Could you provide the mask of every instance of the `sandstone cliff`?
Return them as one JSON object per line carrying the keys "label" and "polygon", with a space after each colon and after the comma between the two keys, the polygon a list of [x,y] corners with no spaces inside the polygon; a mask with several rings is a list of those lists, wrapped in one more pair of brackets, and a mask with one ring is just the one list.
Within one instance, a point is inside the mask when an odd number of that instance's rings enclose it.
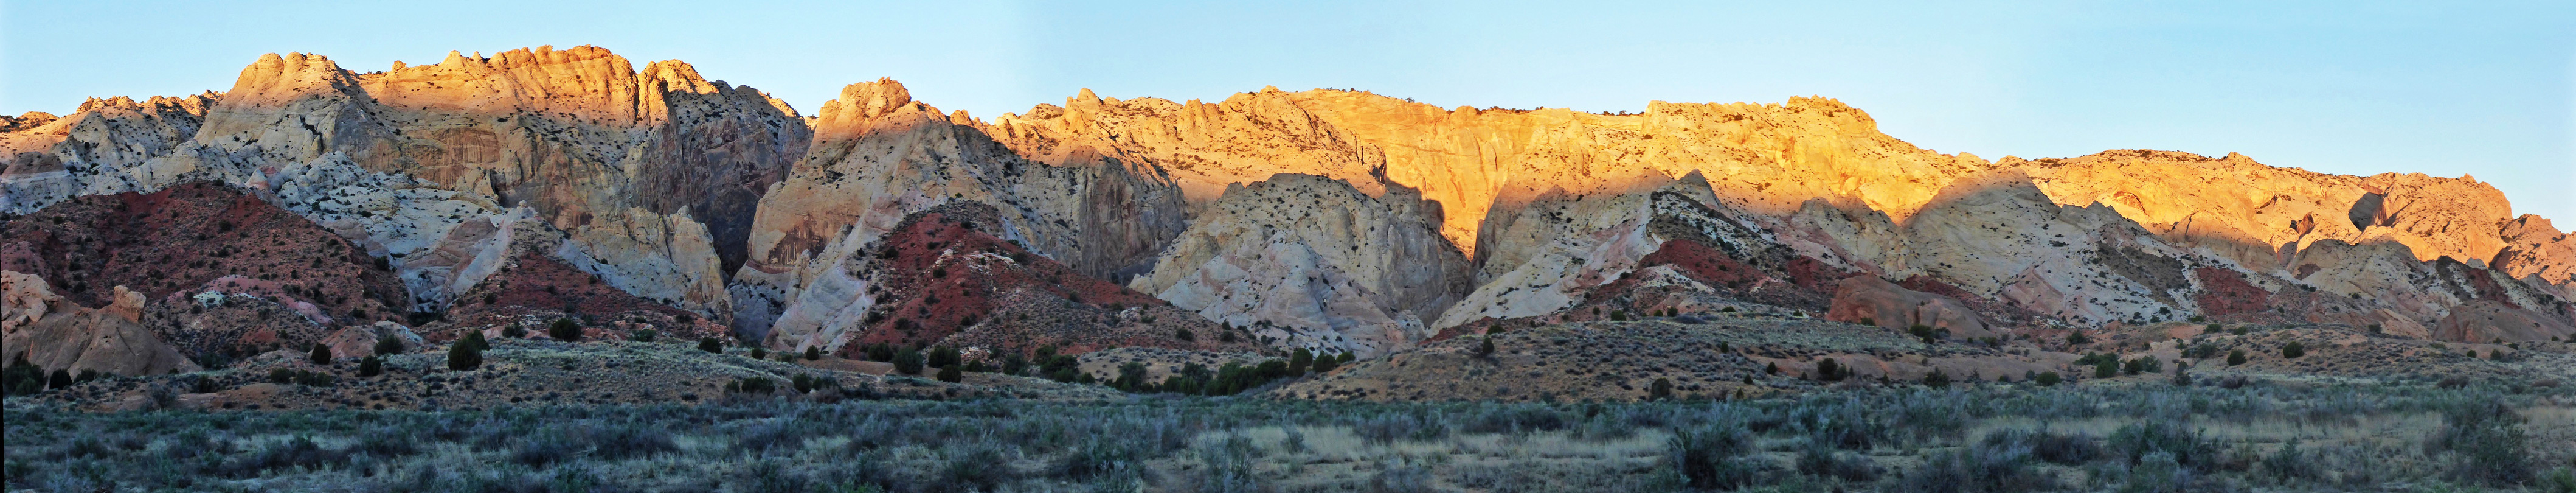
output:
{"label": "sandstone cliff", "polygon": [[1420,199],[1418,193],[1397,187],[1374,199],[1342,181],[1320,176],[1282,173],[1249,185],[1231,185],[1164,253],[1150,275],[1136,278],[1130,286],[1212,319],[1250,328],[1275,345],[1316,348],[1371,356],[1410,347],[1431,334],[1426,323],[1473,289],[1473,274],[1463,254],[1438,234],[1442,217],[1437,204]]}
{"label": "sandstone cliff", "polygon": [[[735,276],[737,325],[757,333],[791,304],[840,305],[856,300],[841,290],[811,288],[851,283],[850,273],[835,270],[846,259],[885,234],[910,214],[950,202],[973,201],[994,205],[1002,216],[992,233],[1089,275],[1115,280],[1141,273],[1182,226],[1182,196],[1162,170],[1077,149],[1035,160],[996,142],[962,114],[947,115],[913,100],[898,82],[882,80],[851,85],[816,118],[816,142],[804,160],[763,198],[749,242],[752,258]],[[835,297],[807,302],[806,296]]]}

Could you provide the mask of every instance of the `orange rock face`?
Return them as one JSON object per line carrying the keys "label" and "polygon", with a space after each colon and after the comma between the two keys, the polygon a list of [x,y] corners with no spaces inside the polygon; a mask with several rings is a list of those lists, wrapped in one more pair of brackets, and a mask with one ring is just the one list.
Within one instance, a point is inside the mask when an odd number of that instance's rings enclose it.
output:
{"label": "orange rock face", "polygon": [[1873,325],[1903,331],[1917,325],[1948,331],[1952,336],[1968,338],[1990,337],[1995,335],[1972,310],[1958,300],[1939,295],[1909,290],[1873,276],[1854,276],[1844,280],[1835,293],[1831,309],[1824,315],[1827,320]]}

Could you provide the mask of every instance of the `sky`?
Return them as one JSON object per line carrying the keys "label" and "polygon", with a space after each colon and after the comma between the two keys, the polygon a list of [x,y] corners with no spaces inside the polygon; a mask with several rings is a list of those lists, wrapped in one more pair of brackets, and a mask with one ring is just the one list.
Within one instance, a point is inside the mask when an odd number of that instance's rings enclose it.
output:
{"label": "sky", "polygon": [[1983,156],[2070,157],[2111,149],[2179,150],[2217,157],[2236,151],[2271,165],[2357,175],[2393,172],[2475,177],[2505,190],[2517,213],[2542,213],[2576,229],[2576,2],[1405,2],[1093,2],[955,0],[888,2],[582,2],[502,1],[378,2],[221,1],[153,2],[0,0],[0,112],[71,112],[85,97],[173,95],[228,89],[242,67],[268,52],[323,53],[353,71],[383,70],[395,62],[436,63],[450,50],[491,54],[519,47],[597,45],[638,61],[684,59],[706,76],[767,91],[810,115],[846,84],[893,76],[920,101],[985,117],[1063,100],[1085,87],[1107,97],[1215,100],[1259,88],[1356,88],[1443,106],[1560,107],[1599,112],[1642,110],[1649,102],[1781,102],[1792,96],[1827,95],[1869,112],[1886,133],[1924,148]]}

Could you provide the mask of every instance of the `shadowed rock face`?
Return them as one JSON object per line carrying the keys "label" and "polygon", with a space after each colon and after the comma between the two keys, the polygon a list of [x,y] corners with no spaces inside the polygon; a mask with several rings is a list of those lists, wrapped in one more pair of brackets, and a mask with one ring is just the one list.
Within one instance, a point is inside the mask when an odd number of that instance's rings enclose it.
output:
{"label": "shadowed rock face", "polygon": [[855,355],[867,344],[940,345],[997,352],[1022,352],[1053,345],[1066,354],[1129,346],[1206,350],[1247,351],[1261,347],[1251,334],[1224,327],[1139,292],[1082,273],[989,233],[1007,217],[995,208],[978,202],[953,202],[910,215],[856,256],[840,261],[833,272],[844,277],[815,284],[807,295],[785,309],[766,344],[781,351],[820,347],[827,352]]}
{"label": "shadowed rock face", "polygon": [[117,286],[106,305],[93,309],[72,304],[66,299],[52,294],[43,278],[12,271],[0,271],[0,320],[0,331],[5,331],[5,339],[0,339],[0,356],[17,365],[20,360],[46,370],[63,370],[73,373],[88,371],[120,375],[154,375],[202,369],[141,324],[145,300],[141,294]]}
{"label": "shadowed rock face", "polygon": [[1947,331],[1954,337],[1975,338],[1991,337],[1995,335],[1972,310],[1957,300],[1946,296],[1909,290],[1873,276],[1853,276],[1842,281],[1834,296],[1832,308],[1824,316],[1828,320],[1878,326],[1903,331],[1919,325]]}
{"label": "shadowed rock face", "polygon": [[313,322],[333,326],[401,319],[405,289],[360,248],[310,221],[225,186],[197,182],[152,192],[79,197],[0,224],[0,268],[39,275],[56,284],[65,298],[82,305],[106,305],[114,288],[130,287],[151,300],[173,302],[205,292],[225,290],[223,279],[243,278],[295,299]]}
{"label": "shadowed rock face", "polygon": [[2561,340],[2576,336],[2576,316],[2562,310],[2552,313],[2524,309],[2493,300],[2475,300],[2457,306],[2433,327],[2433,337],[2445,341],[2488,344]]}
{"label": "shadowed rock face", "polygon": [[999,215],[989,232],[1090,276],[1120,281],[1144,272],[1184,224],[1181,194],[1161,169],[1081,149],[1055,149],[1052,154],[1006,147],[962,114],[944,115],[931,106],[911,101],[901,84],[883,80],[849,86],[816,118],[817,142],[788,178],[764,197],[750,242],[752,258],[735,276],[736,325],[756,335],[788,305],[802,303],[818,283],[840,283],[847,274],[832,271],[914,213],[959,200],[991,203]]}
{"label": "shadowed rock face", "polygon": [[1418,194],[1399,188],[1373,199],[1342,181],[1313,175],[1279,174],[1247,186],[1233,186],[1166,251],[1150,276],[1138,278],[1129,285],[1214,320],[1255,328],[1256,333],[1280,345],[1321,348],[1370,356],[1409,347],[1431,334],[1426,323],[1472,289],[1472,273],[1464,255],[1437,234],[1440,221],[1437,205],[1420,200]]}

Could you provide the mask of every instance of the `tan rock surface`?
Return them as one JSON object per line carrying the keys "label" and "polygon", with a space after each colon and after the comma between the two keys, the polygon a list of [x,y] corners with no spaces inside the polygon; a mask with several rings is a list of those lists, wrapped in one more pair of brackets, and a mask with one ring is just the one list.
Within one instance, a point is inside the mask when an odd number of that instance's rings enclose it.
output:
{"label": "tan rock surface", "polygon": [[1873,276],[1862,275],[1846,278],[1835,293],[1832,306],[1825,316],[1827,320],[1877,326],[1902,331],[1921,325],[1948,331],[1951,336],[1972,339],[1996,336],[1975,313],[1959,301],[1945,296],[1908,290]]}
{"label": "tan rock surface", "polygon": [[2525,309],[2492,300],[2474,300],[2457,306],[2434,327],[2434,338],[2445,341],[2471,343],[2493,343],[2498,344],[2519,342],[2560,341],[2576,336],[2576,315],[2564,312],[2548,313]]}
{"label": "tan rock surface", "polygon": [[[908,215],[952,201],[969,200],[995,205],[1004,218],[998,235],[1090,275],[1119,281],[1148,269],[1165,244],[1183,229],[1181,193],[1161,170],[1075,148],[1045,160],[1027,159],[961,118],[913,101],[898,82],[884,80],[851,85],[815,119],[816,143],[805,159],[763,198],[750,238],[751,260],[733,276],[738,327],[763,329],[787,307],[849,307],[858,294],[838,288],[857,285],[848,273],[835,271],[844,259],[886,233]],[[829,300],[804,301],[806,296],[830,296]]]}
{"label": "tan rock surface", "polygon": [[1437,204],[1421,200],[1417,193],[1398,187],[1374,199],[1343,181],[1319,176],[1282,173],[1249,185],[1232,185],[1166,250],[1151,275],[1137,277],[1130,286],[1212,319],[1247,328],[1281,346],[1322,348],[1371,356],[1408,348],[1431,334],[1425,320],[1436,317],[1473,288],[1473,274],[1463,254],[1438,234],[1442,219]]}
{"label": "tan rock surface", "polygon": [[[0,354],[14,361],[21,357],[40,368],[62,370],[77,373],[88,371],[119,375],[157,375],[202,369],[140,323],[145,302],[144,294],[116,286],[111,303],[96,309],[80,307],[58,297],[50,298],[52,306],[43,317],[30,323],[7,325],[4,339],[0,339]],[[50,291],[40,278],[0,270],[0,292],[12,293],[10,304],[46,298]],[[29,313],[26,306],[13,306],[8,320],[14,321]]]}

